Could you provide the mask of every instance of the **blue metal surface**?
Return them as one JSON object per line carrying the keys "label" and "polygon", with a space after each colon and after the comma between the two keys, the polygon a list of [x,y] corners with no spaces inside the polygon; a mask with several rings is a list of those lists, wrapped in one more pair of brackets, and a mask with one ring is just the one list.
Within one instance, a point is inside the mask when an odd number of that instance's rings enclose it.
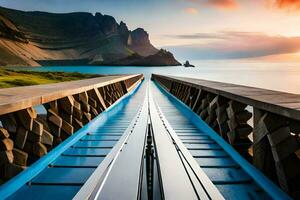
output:
{"label": "blue metal surface", "polygon": [[179,139],[183,140],[189,139],[194,140],[202,141],[206,140],[204,141],[211,140],[209,141],[213,140],[208,136],[203,134],[200,135],[199,133],[199,135],[195,134],[181,134],[177,132],[178,133],[177,135],[181,138]]}
{"label": "blue metal surface", "polygon": [[[10,197],[7,199],[70,199],[74,196],[104,158],[110,151],[114,145],[123,133],[137,112],[143,98],[145,88],[142,86],[137,88],[129,94],[125,96],[77,132],[35,163],[30,167],[8,182],[0,187],[0,196],[3,198]],[[141,91],[136,94],[137,90]]]}
{"label": "blue metal surface", "polygon": [[94,170],[94,168],[85,168],[65,167],[58,167],[60,168],[53,167],[49,167],[44,170],[35,178],[31,181],[30,180],[30,184],[41,185],[61,185],[59,184],[68,185],[82,185],[86,181],[89,176]]}
{"label": "blue metal surface", "polygon": [[118,139],[122,136],[114,135],[107,135],[101,134],[103,135],[87,135],[82,138],[81,141],[96,141],[100,140],[104,141],[106,140],[110,141],[117,140],[115,141],[120,140]]}
{"label": "blue metal surface", "polygon": [[204,150],[206,151],[200,150],[189,150],[190,152],[193,156],[195,158],[199,157],[200,158],[208,158],[212,157],[213,158],[226,157],[230,156],[223,150]]}
{"label": "blue metal surface", "polygon": [[115,145],[116,141],[78,141],[77,143],[73,145],[73,148],[111,148]]}
{"label": "blue metal surface", "polygon": [[[155,82],[152,86],[155,99],[166,118],[184,144],[189,150],[198,163],[226,199],[290,199],[288,196],[243,158],[226,142],[216,133],[198,116],[184,104],[175,97],[166,91]],[[191,140],[200,141],[202,142],[198,144],[195,143],[191,144]],[[208,141],[214,141],[214,143],[204,143]],[[183,142],[188,140],[189,142]]]}
{"label": "blue metal surface", "polygon": [[198,149],[205,150],[221,150],[222,148],[217,144],[216,143],[212,144],[187,144],[186,142],[185,147],[186,145],[187,149],[200,150]]}
{"label": "blue metal surface", "polygon": [[84,156],[60,156],[59,158],[54,161],[51,165],[54,167],[91,167],[96,167],[101,163],[105,156],[90,157],[86,156],[82,157]]}
{"label": "blue metal surface", "polygon": [[121,136],[125,130],[120,130],[114,131],[116,130],[109,130],[111,131],[107,130],[102,130],[104,131],[100,131],[89,133],[89,135],[106,135],[117,136]]}
{"label": "blue metal surface", "polygon": [[84,156],[88,157],[97,156],[105,156],[110,152],[111,148],[98,148],[100,149],[92,148],[70,148],[63,152],[62,155],[67,156]]}
{"label": "blue metal surface", "polygon": [[[72,198],[77,192],[80,188],[82,186],[76,186],[60,185],[59,187],[56,185],[25,185],[20,189],[18,190],[18,194],[14,194],[11,198],[14,199],[12,198],[18,199],[16,198],[20,197],[19,199],[41,200],[46,198],[47,196],[47,199],[60,200],[72,199]],[[27,191],[31,190],[30,191],[30,192]]]}
{"label": "blue metal surface", "polygon": [[205,173],[209,176],[213,183],[217,184],[221,184],[236,183],[238,184],[243,182],[244,183],[250,183],[252,180],[250,176],[245,173],[242,169],[238,168],[204,168]]}
{"label": "blue metal surface", "polygon": [[199,157],[195,158],[197,162],[198,162],[201,167],[210,168],[229,168],[227,167],[234,168],[238,168],[238,166],[230,157],[226,158],[222,157],[214,158],[201,158]]}
{"label": "blue metal surface", "polygon": [[138,199],[139,194],[141,170],[143,169],[142,163],[144,163],[145,145],[146,138],[148,131],[148,118],[149,120],[148,111],[148,90],[147,88],[146,96],[143,101],[143,105],[122,137],[111,152],[104,161],[103,164],[98,167],[93,174],[74,198],[78,200],[85,199],[112,199],[122,199],[127,200]]}

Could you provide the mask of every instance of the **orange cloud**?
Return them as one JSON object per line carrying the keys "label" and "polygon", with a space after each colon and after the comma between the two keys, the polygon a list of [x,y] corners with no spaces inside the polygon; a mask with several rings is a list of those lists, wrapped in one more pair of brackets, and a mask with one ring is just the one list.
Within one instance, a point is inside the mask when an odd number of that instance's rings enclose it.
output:
{"label": "orange cloud", "polygon": [[198,10],[197,9],[192,7],[189,7],[185,9],[185,12],[189,14],[195,15],[198,14]]}
{"label": "orange cloud", "polygon": [[208,0],[207,3],[207,5],[220,9],[231,10],[237,9],[238,7],[238,5],[236,1],[234,0]]}
{"label": "orange cloud", "polygon": [[194,45],[181,45],[169,47],[164,47],[175,53],[184,57],[190,57],[194,59],[217,59],[240,58],[249,58],[269,56],[273,55],[290,54],[300,53],[300,37],[295,37],[273,36],[267,35],[262,33],[250,32],[218,32],[216,33],[198,33],[191,35],[178,35],[172,36],[181,39],[188,39],[195,40]]}
{"label": "orange cloud", "polygon": [[275,3],[275,4],[278,8],[285,9],[291,11],[300,11],[300,0],[276,0]]}

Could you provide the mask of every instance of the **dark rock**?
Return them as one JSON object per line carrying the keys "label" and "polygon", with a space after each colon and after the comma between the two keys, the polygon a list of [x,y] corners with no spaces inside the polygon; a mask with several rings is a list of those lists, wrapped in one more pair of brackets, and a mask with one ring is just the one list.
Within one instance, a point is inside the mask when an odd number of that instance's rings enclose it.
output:
{"label": "dark rock", "polygon": [[18,30],[18,29],[9,19],[4,16],[0,14],[0,37],[3,37],[8,39],[17,41],[27,43],[27,41],[24,34]]}
{"label": "dark rock", "polygon": [[[128,58],[132,60],[131,55],[136,54],[140,56],[134,58],[137,64],[153,65],[154,64],[160,65],[179,64],[173,61],[173,55],[166,53],[161,54],[150,42],[149,35],[144,29],[140,28],[130,31],[124,22],[117,23],[114,17],[97,13],[93,15],[89,13],[80,12],[60,14],[41,12],[26,12],[0,7],[0,40],[10,40],[15,43],[0,43],[0,62],[4,65],[56,65],[102,65],[119,62],[120,60]],[[147,57],[158,53],[153,61]],[[17,43],[24,43],[21,45]]]}
{"label": "dark rock", "polygon": [[129,34],[129,30],[126,24],[127,23],[125,23],[122,21],[121,21],[119,26],[118,29],[120,34]]}
{"label": "dark rock", "polygon": [[131,32],[130,37],[131,35],[131,41],[129,41],[129,45],[146,45],[150,44],[149,35],[145,30],[141,28],[139,28],[135,29],[135,30]]}
{"label": "dark rock", "polygon": [[107,15],[102,15],[101,13],[97,13],[96,12],[95,17],[97,24],[98,22],[99,28],[103,34],[108,35],[115,33],[117,33],[118,29],[118,25],[115,19],[111,16]]}
{"label": "dark rock", "polygon": [[186,61],[184,64],[185,67],[195,67],[195,66],[189,63],[189,61]]}
{"label": "dark rock", "polygon": [[119,27],[118,26],[118,31],[122,38],[123,43],[127,45],[127,43],[129,36],[130,33],[128,28],[126,24],[127,23],[125,23],[122,21],[121,20]]}
{"label": "dark rock", "polygon": [[126,58],[110,63],[108,64],[111,65],[131,66],[180,66],[181,64],[174,58],[173,54],[168,51],[161,49],[161,50],[156,53],[156,54],[145,57],[141,56],[137,54],[134,54]]}
{"label": "dark rock", "polygon": [[142,56],[147,56],[152,55],[158,52],[158,51],[150,42],[149,35],[145,30],[141,28],[138,28],[136,29],[130,33],[128,40],[128,46],[136,52]]}

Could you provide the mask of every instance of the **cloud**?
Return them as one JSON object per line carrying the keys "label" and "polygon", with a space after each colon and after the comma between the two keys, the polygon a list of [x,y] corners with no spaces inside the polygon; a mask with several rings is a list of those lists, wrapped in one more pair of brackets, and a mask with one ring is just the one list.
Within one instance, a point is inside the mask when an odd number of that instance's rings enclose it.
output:
{"label": "cloud", "polygon": [[[237,2],[237,0],[183,0],[190,3],[194,3],[195,5],[199,5],[205,7],[210,7],[222,10],[234,10],[238,8],[239,6]],[[192,9],[194,9],[193,7]]]}
{"label": "cloud", "polygon": [[297,9],[298,11],[300,8],[300,0],[276,0],[276,3],[279,8]]}
{"label": "cloud", "polygon": [[[218,59],[241,58],[261,57],[265,56],[274,55],[284,54],[295,53],[300,51],[300,37],[270,36],[262,33],[250,32],[217,32],[210,35],[207,33],[203,34],[199,34],[190,35],[190,39],[198,41],[198,44],[190,45],[171,46],[165,47],[172,51],[176,54],[183,57],[195,59]],[[186,38],[187,35],[178,35],[177,38]]]}
{"label": "cloud", "polygon": [[229,39],[235,37],[240,37],[252,35],[251,36],[257,35],[258,36],[263,35],[262,33],[258,32],[245,32],[231,31],[233,32],[227,31],[219,31],[221,32],[211,33],[199,33],[191,34],[173,35],[165,35],[168,37],[180,39]]}
{"label": "cloud", "polygon": [[189,14],[194,15],[198,14],[198,10],[197,9],[192,7],[189,7],[185,9],[185,12]]}
{"label": "cloud", "polygon": [[190,34],[174,35],[167,35],[165,36],[171,38],[184,39],[224,39],[227,37],[218,33],[196,33],[194,34]]}
{"label": "cloud", "polygon": [[271,7],[277,7],[275,8],[282,9],[288,11],[294,12],[295,11],[300,11],[300,0],[265,0],[268,4],[269,5],[273,6]]}
{"label": "cloud", "polygon": [[237,9],[238,7],[238,2],[237,4],[236,0],[208,0],[207,3],[207,5],[220,9],[231,10]]}

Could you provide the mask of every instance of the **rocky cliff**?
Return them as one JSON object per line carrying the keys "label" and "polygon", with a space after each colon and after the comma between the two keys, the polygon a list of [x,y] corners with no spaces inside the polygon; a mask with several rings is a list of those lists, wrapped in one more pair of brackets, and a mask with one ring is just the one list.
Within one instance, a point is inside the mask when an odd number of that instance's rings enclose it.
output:
{"label": "rocky cliff", "polygon": [[138,54],[134,54],[125,58],[120,59],[110,63],[110,65],[116,65],[131,66],[176,66],[181,65],[174,57],[172,53],[163,49],[159,50],[159,51],[152,55],[146,56],[145,57]]}
{"label": "rocky cliff", "polygon": [[[94,14],[79,12],[75,13],[59,14],[40,12],[24,12],[0,7],[0,65],[28,65],[32,66],[45,65],[98,65],[123,64],[134,57],[135,65],[151,65],[144,62],[155,63],[158,65],[177,65],[179,64],[173,56],[168,52],[164,51],[160,51],[151,44],[148,33],[141,28],[131,31],[124,22],[117,23],[113,17],[99,13]],[[158,58],[158,60],[151,60]]]}

